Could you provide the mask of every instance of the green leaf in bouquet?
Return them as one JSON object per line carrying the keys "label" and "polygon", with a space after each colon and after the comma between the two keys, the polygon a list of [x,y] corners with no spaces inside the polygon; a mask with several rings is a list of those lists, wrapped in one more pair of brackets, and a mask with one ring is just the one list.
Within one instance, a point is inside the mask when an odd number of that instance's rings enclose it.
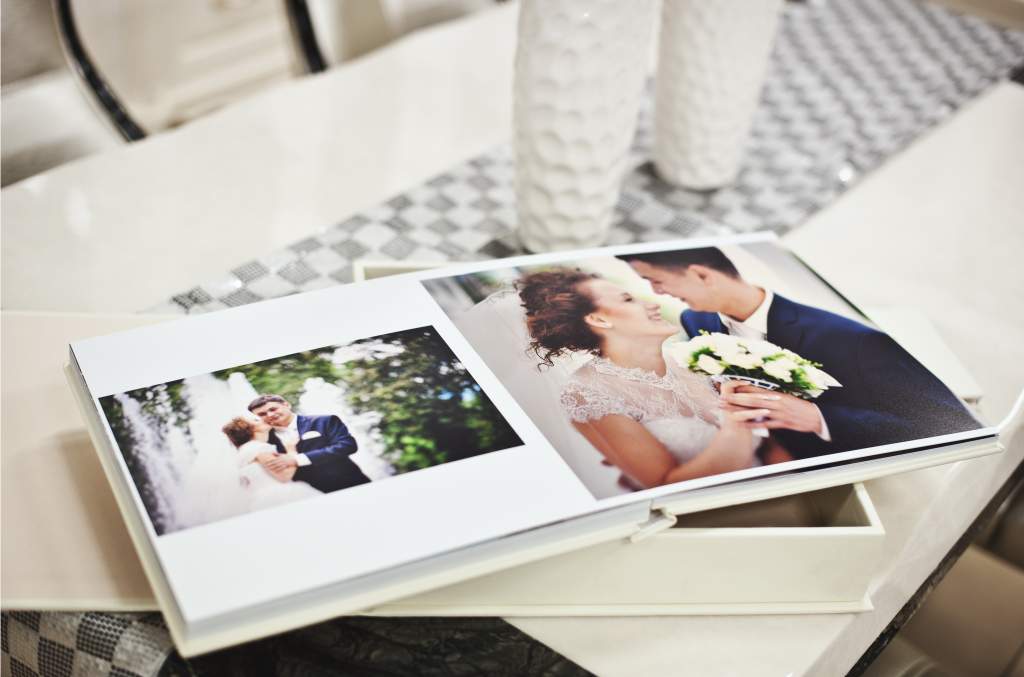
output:
{"label": "green leaf in bouquet", "polygon": [[701,355],[707,355],[713,359],[718,359],[715,354],[712,348],[708,346],[705,346],[693,351],[690,358],[689,365],[691,368],[695,368]]}

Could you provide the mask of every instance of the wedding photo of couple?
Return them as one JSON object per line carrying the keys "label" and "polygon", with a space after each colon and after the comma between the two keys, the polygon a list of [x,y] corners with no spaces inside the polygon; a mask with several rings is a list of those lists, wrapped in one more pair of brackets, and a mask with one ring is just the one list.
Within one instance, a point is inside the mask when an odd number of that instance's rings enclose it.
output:
{"label": "wedding photo of couple", "polygon": [[588,489],[599,498],[755,467],[976,429],[982,426],[950,390],[888,335],[876,328],[794,257],[770,242],[718,248],[711,247],[621,255],[538,267],[495,270],[423,282],[428,290],[527,411]]}
{"label": "wedding photo of couple", "polygon": [[367,483],[372,480],[350,459],[359,446],[341,419],[335,415],[296,415],[289,402],[279,395],[263,394],[254,399],[247,407],[254,417],[236,416],[221,429],[238,451],[236,459],[240,472],[240,484],[248,490],[254,510]]}
{"label": "wedding photo of couple", "polygon": [[399,475],[522,445],[522,441],[477,382],[433,327],[426,326],[283,356],[100,398],[104,414],[157,534],[164,534],[365,485]]}

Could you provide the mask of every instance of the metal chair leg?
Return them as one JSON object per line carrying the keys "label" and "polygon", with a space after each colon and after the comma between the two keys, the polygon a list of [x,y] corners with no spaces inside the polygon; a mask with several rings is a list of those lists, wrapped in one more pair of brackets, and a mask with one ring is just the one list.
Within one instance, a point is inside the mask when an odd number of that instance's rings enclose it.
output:
{"label": "metal chair leg", "polygon": [[294,40],[298,45],[301,56],[305,62],[308,73],[317,73],[326,70],[327,65],[319,44],[306,0],[283,0]]}

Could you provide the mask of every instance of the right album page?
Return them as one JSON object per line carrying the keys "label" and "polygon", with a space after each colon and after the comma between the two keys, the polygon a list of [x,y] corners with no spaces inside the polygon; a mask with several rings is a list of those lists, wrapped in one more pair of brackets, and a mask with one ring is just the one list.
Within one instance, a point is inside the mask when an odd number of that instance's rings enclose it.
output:
{"label": "right album page", "polygon": [[935,438],[936,443],[968,437],[983,426],[941,380],[776,241],[755,239],[728,244],[654,251],[544,258],[545,263],[507,267],[424,280],[423,285],[595,497],[603,499],[724,475],[738,479],[781,470],[780,463],[796,469],[828,463],[844,452],[883,453],[888,445]]}

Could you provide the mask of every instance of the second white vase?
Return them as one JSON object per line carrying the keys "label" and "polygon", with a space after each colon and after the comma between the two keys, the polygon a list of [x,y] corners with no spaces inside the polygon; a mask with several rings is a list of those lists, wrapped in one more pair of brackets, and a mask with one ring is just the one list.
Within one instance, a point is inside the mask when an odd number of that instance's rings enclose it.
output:
{"label": "second white vase", "polygon": [[521,244],[533,252],[601,245],[607,237],[626,166],[647,73],[649,48],[656,16],[655,0],[525,0],[521,3],[515,78],[514,139],[518,228]]}
{"label": "second white vase", "polygon": [[717,188],[732,183],[740,170],[743,150],[760,97],[783,0],[663,0],[656,85],[654,160],[659,175],[669,183],[700,190]]}

